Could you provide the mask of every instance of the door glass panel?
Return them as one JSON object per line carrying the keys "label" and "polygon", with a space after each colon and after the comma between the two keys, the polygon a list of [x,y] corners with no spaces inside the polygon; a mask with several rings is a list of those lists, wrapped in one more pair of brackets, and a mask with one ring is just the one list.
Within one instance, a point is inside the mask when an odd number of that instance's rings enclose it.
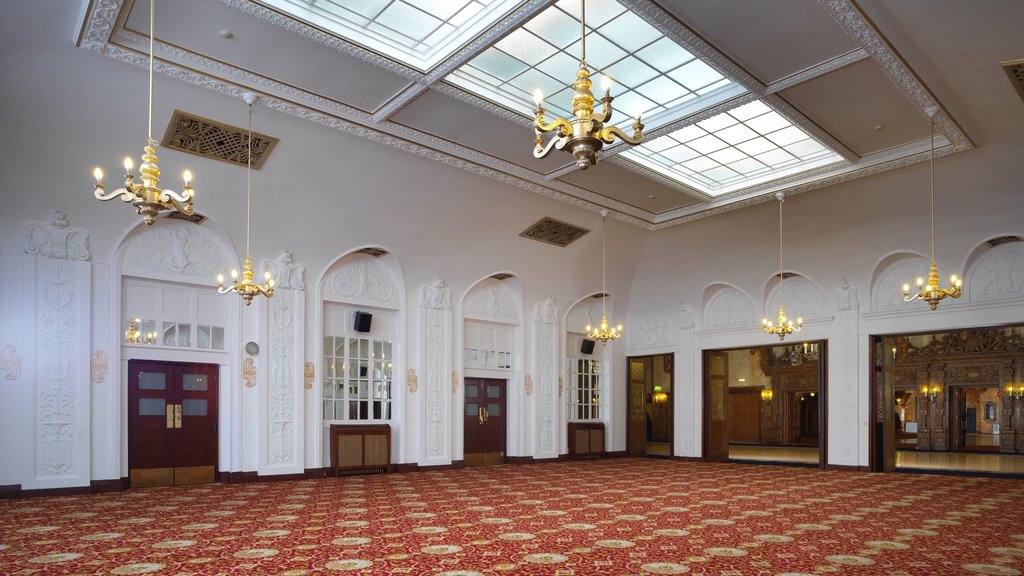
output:
{"label": "door glass panel", "polygon": [[165,416],[165,411],[166,401],[162,398],[139,398],[139,416]]}
{"label": "door glass panel", "polygon": [[465,406],[465,416],[470,417],[477,417],[479,414],[479,405],[476,403],[466,403]]}
{"label": "door glass panel", "polygon": [[165,390],[166,388],[165,373],[154,373],[140,372],[139,379],[138,388],[144,390]]}
{"label": "door glass panel", "polygon": [[164,346],[176,346],[177,342],[176,329],[176,324],[172,322],[163,322],[162,325],[163,337],[162,341]]}
{"label": "door glass panel", "polygon": [[501,398],[501,386],[493,385],[487,385],[487,398]]}
{"label": "door glass panel", "polygon": [[479,390],[477,386],[467,386],[465,389],[465,396],[468,397],[475,398],[479,396]]}
{"label": "door glass panel", "polygon": [[501,416],[501,408],[500,404],[496,403],[489,403],[486,408],[489,416],[493,416],[497,417]]}
{"label": "door glass panel", "polygon": [[331,420],[335,419],[334,417],[333,402],[327,400],[324,404],[324,411],[323,416],[324,420]]}
{"label": "door glass panel", "polygon": [[183,378],[183,390],[190,391],[207,391],[208,389],[207,375],[193,374],[185,374]]}
{"label": "door glass panel", "polygon": [[182,404],[182,412],[183,416],[207,416],[207,399],[183,399]]}
{"label": "door glass panel", "polygon": [[191,324],[178,324],[177,333],[177,345],[181,347],[191,347]]}

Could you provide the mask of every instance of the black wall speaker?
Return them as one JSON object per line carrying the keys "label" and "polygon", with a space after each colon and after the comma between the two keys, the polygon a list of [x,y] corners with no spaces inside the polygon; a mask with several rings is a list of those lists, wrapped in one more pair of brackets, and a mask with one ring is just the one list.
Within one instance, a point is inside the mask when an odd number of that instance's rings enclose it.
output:
{"label": "black wall speaker", "polygon": [[581,354],[592,354],[596,343],[596,341],[587,339],[583,339],[581,345]]}
{"label": "black wall speaker", "polygon": [[358,311],[354,315],[354,331],[364,333],[369,332],[371,327],[372,314]]}

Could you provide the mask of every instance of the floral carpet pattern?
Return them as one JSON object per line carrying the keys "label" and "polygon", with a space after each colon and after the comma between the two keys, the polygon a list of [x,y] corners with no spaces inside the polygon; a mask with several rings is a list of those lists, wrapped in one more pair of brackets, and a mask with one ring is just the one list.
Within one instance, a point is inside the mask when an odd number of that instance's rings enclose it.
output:
{"label": "floral carpet pattern", "polygon": [[139,489],[118,493],[0,501],[0,575],[154,574],[171,576],[200,575],[548,575],[565,576],[687,574],[798,576],[826,574],[887,575],[1021,574],[1024,569],[1024,483],[1017,480],[902,474],[873,474],[757,465],[715,464],[636,459],[521,465],[283,482]]}

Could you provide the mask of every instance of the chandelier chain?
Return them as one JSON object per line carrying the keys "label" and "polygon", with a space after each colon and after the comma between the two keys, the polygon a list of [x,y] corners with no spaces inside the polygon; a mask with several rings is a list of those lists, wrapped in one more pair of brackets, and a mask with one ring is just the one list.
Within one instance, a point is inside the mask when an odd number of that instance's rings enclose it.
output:
{"label": "chandelier chain", "polygon": [[603,214],[602,219],[602,315],[604,318],[606,311],[606,302],[607,298],[606,283],[606,217]]}
{"label": "chandelier chain", "polygon": [[250,250],[250,222],[251,200],[251,167],[252,145],[252,128],[253,106],[250,102],[248,105],[248,129],[247,152],[247,176],[246,231],[246,253],[248,257],[251,253]]}
{"label": "chandelier chain", "polygon": [[585,0],[581,0],[580,5],[581,3],[581,67],[586,67],[586,42],[585,38],[586,34],[585,19]]}
{"label": "chandelier chain", "polygon": [[932,116],[930,126],[931,126],[930,147],[930,168],[931,190],[931,259],[934,264],[935,261],[935,214],[934,169],[934,150],[935,128],[935,123],[934,116]]}
{"label": "chandelier chain", "polygon": [[779,236],[780,250],[780,285],[779,289],[780,293],[780,306],[784,305],[784,277],[783,254],[783,207],[784,197],[780,196],[779,201],[779,228],[780,232]]}
{"label": "chandelier chain", "polygon": [[150,0],[150,24],[149,53],[148,57],[149,63],[149,77],[148,81],[149,85],[148,106],[148,127],[147,140],[152,147],[155,143],[152,137],[153,96],[153,72],[155,23],[155,0]]}

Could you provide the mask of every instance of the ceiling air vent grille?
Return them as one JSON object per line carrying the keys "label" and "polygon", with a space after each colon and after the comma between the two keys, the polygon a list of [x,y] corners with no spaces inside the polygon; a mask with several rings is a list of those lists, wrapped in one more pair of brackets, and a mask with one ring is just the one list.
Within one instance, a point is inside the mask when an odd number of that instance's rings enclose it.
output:
{"label": "ceiling air vent grille", "polygon": [[381,248],[372,247],[368,247],[357,251],[359,253],[368,255],[377,258],[389,254],[388,251]]}
{"label": "ceiling air vent grille", "polygon": [[1002,236],[993,238],[987,241],[987,242],[991,247],[995,247],[1002,244],[1014,242],[1019,242],[1024,241],[1020,236]]}
{"label": "ceiling air vent grille", "polygon": [[493,275],[492,274],[491,278],[501,281],[513,277],[513,275],[508,273],[498,273]]}
{"label": "ceiling air vent grille", "polygon": [[[175,110],[160,146],[243,166],[247,166],[247,130],[185,113],[179,110]],[[257,170],[261,168],[267,157],[279,139],[254,132],[252,144],[253,149],[252,168]]]}
{"label": "ceiling air vent grille", "polygon": [[1024,59],[1008,61],[1000,63],[1003,67],[1011,82],[1017,91],[1019,96],[1024,100]]}
{"label": "ceiling air vent grille", "polygon": [[207,217],[199,213],[195,213],[191,216],[187,216],[178,211],[173,211],[167,214],[166,218],[187,221],[197,224],[201,224],[205,221]]}
{"label": "ceiling air vent grille", "polygon": [[545,217],[522,232],[520,236],[563,247],[568,245],[589,232],[589,230],[547,217]]}

